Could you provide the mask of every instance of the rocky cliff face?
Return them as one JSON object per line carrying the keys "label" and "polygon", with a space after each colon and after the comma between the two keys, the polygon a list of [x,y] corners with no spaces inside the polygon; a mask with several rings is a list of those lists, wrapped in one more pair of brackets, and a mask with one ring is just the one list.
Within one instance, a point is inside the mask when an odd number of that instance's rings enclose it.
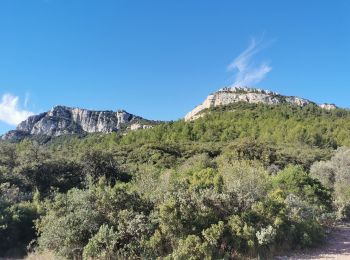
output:
{"label": "rocky cliff face", "polygon": [[115,112],[113,111],[93,111],[85,109],[65,107],[66,106],[57,106],[49,111],[41,114],[32,116],[18,125],[16,130],[8,132],[1,138],[5,140],[15,140],[30,136],[43,135],[52,137],[67,134],[80,134],[101,132],[102,133],[109,133],[114,131],[118,131],[122,129],[128,129],[133,130],[150,127],[156,123],[120,110]]}
{"label": "rocky cliff face", "polygon": [[[293,96],[283,96],[275,92],[253,88],[239,87],[234,87],[232,88],[223,88],[216,92],[208,96],[205,101],[190,112],[184,117],[186,121],[194,120],[198,118],[203,115],[201,112],[206,109],[213,107],[228,105],[234,103],[240,102],[257,103],[262,103],[272,105],[276,105],[280,104],[287,103],[298,106],[305,106],[309,104],[315,104],[315,103],[306,99],[301,98]],[[337,107],[334,105],[327,104],[323,104],[319,106],[325,109],[333,109]]]}

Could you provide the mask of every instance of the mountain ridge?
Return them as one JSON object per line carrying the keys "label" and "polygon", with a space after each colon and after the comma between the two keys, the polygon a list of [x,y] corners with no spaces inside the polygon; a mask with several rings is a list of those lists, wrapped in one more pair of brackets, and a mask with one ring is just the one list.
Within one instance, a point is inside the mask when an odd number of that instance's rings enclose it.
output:
{"label": "mountain ridge", "polygon": [[191,121],[203,116],[203,110],[214,107],[221,106],[229,105],[233,103],[241,102],[256,103],[262,103],[270,105],[277,105],[285,103],[303,107],[310,104],[315,104],[322,108],[329,110],[338,108],[336,105],[327,103],[323,104],[317,104],[317,103],[304,98],[302,98],[295,96],[285,96],[273,91],[255,88],[247,87],[225,87],[211,94],[205,99],[203,103],[194,108],[193,110],[186,114],[185,121]]}
{"label": "mountain ridge", "polygon": [[[123,130],[135,130],[149,128],[162,121],[148,120],[132,114],[120,109],[115,111],[109,110],[104,110],[98,111],[61,105],[57,105],[50,110],[40,114],[31,116],[19,124],[16,129],[8,132],[1,137],[2,140],[21,140],[26,137],[37,136],[43,135],[44,136],[54,137],[69,134],[107,133],[116,132]],[[297,106],[303,107],[312,104],[316,105],[323,109],[330,110],[338,108],[333,104],[318,104],[307,99],[294,96],[285,96],[273,91],[249,87],[224,87],[209,95],[204,102],[185,115],[184,120],[191,121],[203,116],[206,109],[220,106],[224,106],[240,102],[255,103],[253,104],[261,103],[269,105],[291,104]]]}
{"label": "mountain ridge", "polygon": [[158,122],[145,119],[139,116],[134,115],[123,110],[114,111],[110,110],[98,111],[59,105],[46,112],[31,116],[19,124],[16,129],[8,132],[2,136],[2,140],[20,140],[26,137],[43,135],[53,137],[69,134],[105,133],[117,132],[123,129],[136,130],[151,127]]}

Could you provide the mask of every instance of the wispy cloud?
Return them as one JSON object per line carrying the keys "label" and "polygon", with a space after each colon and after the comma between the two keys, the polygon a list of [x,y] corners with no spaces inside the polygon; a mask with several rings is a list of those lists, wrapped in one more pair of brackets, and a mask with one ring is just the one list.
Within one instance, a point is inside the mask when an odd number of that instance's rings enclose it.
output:
{"label": "wispy cloud", "polygon": [[9,94],[4,94],[1,99],[0,106],[0,121],[2,121],[10,125],[12,125],[16,126],[17,125],[21,122],[26,119],[33,114],[32,112],[24,109],[21,109],[19,105],[19,98],[20,97]]}
{"label": "wispy cloud", "polygon": [[30,98],[30,94],[28,91],[25,96],[24,104],[24,108],[27,108],[29,103]]}
{"label": "wispy cloud", "polygon": [[234,83],[233,82],[232,86],[252,86],[258,83],[263,80],[268,73],[273,69],[266,61],[262,62],[257,66],[252,60],[255,54],[256,54],[269,45],[267,44],[263,44],[263,40],[258,40],[258,41],[254,38],[252,38],[248,47],[248,48],[243,51],[228,67],[228,71],[236,71]]}

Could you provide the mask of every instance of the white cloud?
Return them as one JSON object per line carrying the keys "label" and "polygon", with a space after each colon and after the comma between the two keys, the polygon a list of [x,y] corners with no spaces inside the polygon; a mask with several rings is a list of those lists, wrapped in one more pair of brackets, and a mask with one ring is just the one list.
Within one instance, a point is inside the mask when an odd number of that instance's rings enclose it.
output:
{"label": "white cloud", "polygon": [[21,122],[25,120],[30,116],[34,114],[33,113],[29,111],[20,108],[19,105],[19,98],[20,97],[9,94],[4,94],[1,99],[0,106],[0,121],[2,121],[10,125],[17,125]]}
{"label": "white cloud", "polygon": [[267,62],[262,62],[260,65],[256,66],[252,61],[253,56],[263,49],[266,45],[262,47],[262,41],[256,41],[253,37],[247,49],[242,52],[228,67],[228,71],[236,71],[234,83],[233,82],[232,86],[252,86],[262,81],[265,77],[272,69]]}

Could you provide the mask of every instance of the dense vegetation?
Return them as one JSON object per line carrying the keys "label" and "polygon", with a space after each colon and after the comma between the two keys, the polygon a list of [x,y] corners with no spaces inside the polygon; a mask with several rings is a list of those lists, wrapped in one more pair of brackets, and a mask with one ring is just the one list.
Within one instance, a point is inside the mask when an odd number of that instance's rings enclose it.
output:
{"label": "dense vegetation", "polygon": [[103,259],[132,258],[202,259],[223,258],[231,259],[247,256],[259,256],[264,259],[282,250],[313,246],[321,242],[326,234],[326,230],[335,220],[350,218],[350,149],[345,147],[350,145],[350,112],[343,110],[326,111],[312,105],[306,107],[254,105],[244,103],[213,109],[205,116],[193,122],[180,121],[161,124],[153,128],[124,134],[92,135],[82,138],[71,136],[56,138],[44,143],[26,139],[19,143],[0,143],[0,256],[19,256],[34,250],[38,253],[48,251],[65,258]]}
{"label": "dense vegetation", "polygon": [[125,137],[121,142],[126,143],[157,141],[168,142],[199,141],[200,142],[225,142],[235,140],[241,138],[251,138],[266,142],[272,142],[277,144],[296,143],[319,147],[322,148],[330,147],[334,148],[343,145],[350,145],[349,135],[350,131],[350,111],[338,109],[334,110],[326,110],[311,104],[305,107],[301,107],[290,105],[271,106],[267,105],[242,103],[237,103],[230,106],[224,106],[215,108],[205,112],[206,116],[189,123],[178,121],[171,124],[165,124],[152,130],[136,132]]}

